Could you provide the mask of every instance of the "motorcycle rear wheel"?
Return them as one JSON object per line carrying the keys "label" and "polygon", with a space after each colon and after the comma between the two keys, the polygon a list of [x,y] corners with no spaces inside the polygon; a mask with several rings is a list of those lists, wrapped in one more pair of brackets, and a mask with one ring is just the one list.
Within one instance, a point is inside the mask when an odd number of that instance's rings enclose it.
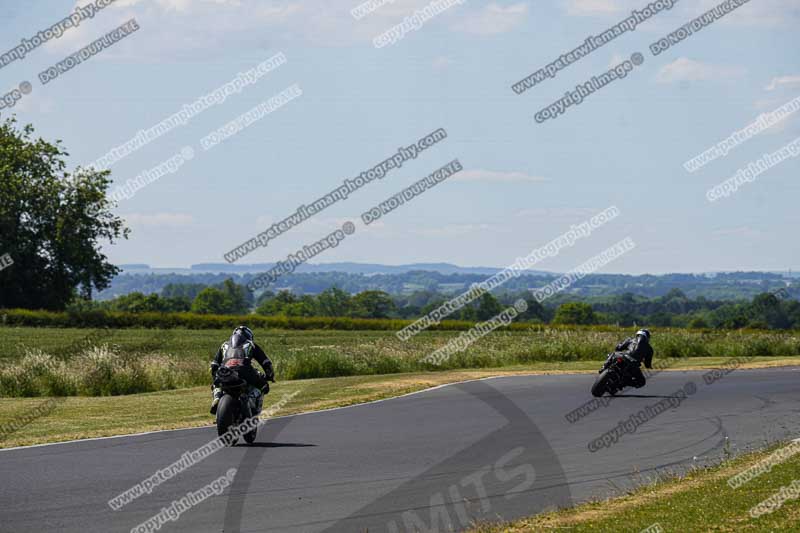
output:
{"label": "motorcycle rear wheel", "polygon": [[256,439],[257,435],[258,427],[255,427],[254,429],[247,433],[243,434],[244,439],[248,444],[252,444]]}

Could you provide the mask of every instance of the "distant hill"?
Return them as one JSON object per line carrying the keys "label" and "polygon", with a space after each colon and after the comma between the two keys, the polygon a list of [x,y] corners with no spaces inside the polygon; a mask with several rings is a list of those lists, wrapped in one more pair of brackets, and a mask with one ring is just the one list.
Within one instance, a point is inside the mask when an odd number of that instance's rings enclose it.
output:
{"label": "distant hill", "polygon": [[[416,292],[437,293],[444,295],[453,295],[468,289],[472,283],[480,283],[501,269],[491,267],[462,267],[446,263],[419,263],[395,266],[374,264],[342,262],[302,265],[296,272],[282,276],[269,290],[289,290],[297,294],[317,294],[333,286],[353,294],[367,290],[380,290],[395,295],[408,295]],[[749,300],[760,293],[786,289],[791,298],[797,298],[800,293],[800,283],[796,273],[764,272],[718,272],[699,274],[630,275],[616,274],[594,274],[577,281],[554,298],[553,302],[571,298],[586,299],[630,293],[650,298],[664,295],[677,288],[691,298],[702,297],[713,300]],[[210,285],[220,284],[227,278],[233,278],[237,283],[246,284],[260,273],[272,268],[272,264],[239,265],[209,263],[193,265],[189,268],[152,268],[146,265],[122,265],[123,272],[114,279],[110,287],[97,295],[101,301],[132,292],[158,293],[167,285],[188,283]],[[498,291],[502,292],[524,292],[547,285],[562,274],[542,271],[529,271],[516,278],[509,279]]]}
{"label": "distant hill", "polygon": [[[497,267],[463,267],[447,263],[416,263],[401,265],[386,265],[366,263],[342,262],[332,263],[306,264],[298,266],[296,273],[303,273],[339,272],[343,273],[368,275],[375,274],[398,274],[415,271],[435,272],[442,274],[473,274],[492,275],[502,269]],[[124,272],[134,274],[160,274],[173,273],[178,274],[201,273],[254,273],[268,271],[275,263],[238,264],[219,263],[201,263],[192,265],[188,268],[169,268],[161,267],[153,268],[145,264],[125,264],[120,266]],[[530,271],[531,274],[544,273],[543,271]]]}

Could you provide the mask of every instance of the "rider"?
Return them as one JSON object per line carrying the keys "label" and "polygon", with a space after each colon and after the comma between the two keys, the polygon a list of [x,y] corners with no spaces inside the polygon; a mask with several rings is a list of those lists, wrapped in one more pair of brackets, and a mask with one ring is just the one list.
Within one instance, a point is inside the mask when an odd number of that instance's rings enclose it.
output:
{"label": "rider", "polygon": [[627,338],[616,346],[616,352],[622,352],[625,357],[637,364],[631,366],[630,376],[634,387],[639,388],[645,386],[646,380],[641,370],[640,366],[643,361],[646,368],[650,369],[654,352],[650,344],[650,331],[647,329],[641,329],[635,333],[634,337]]}
{"label": "rider", "polygon": [[[259,388],[265,396],[269,391],[268,381],[275,382],[272,362],[255,342],[253,333],[247,326],[239,326],[233,332],[229,340],[223,343],[218,350],[211,364],[213,399],[210,412],[214,415],[223,392],[218,388],[214,388],[213,381],[220,366],[234,367],[241,378],[248,382],[251,386]],[[264,370],[264,374],[252,367],[252,359],[256,360]]]}

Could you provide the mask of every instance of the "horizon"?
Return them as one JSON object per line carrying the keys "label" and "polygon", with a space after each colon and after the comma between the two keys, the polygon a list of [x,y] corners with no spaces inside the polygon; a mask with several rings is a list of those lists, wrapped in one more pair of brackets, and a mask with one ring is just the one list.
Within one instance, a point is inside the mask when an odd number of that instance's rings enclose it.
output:
{"label": "horizon", "polygon": [[[341,261],[337,262],[304,263],[301,268],[327,267],[344,264],[351,264],[361,266],[372,266],[392,268],[441,265],[458,269],[474,269],[501,270],[508,266],[466,265],[460,265],[443,261],[433,262],[421,262],[392,264],[365,262]],[[797,269],[790,268],[777,270],[749,270],[684,271],[630,273],[609,271],[593,273],[596,275],[622,275],[641,276],[650,275],[654,276],[677,275],[696,275],[719,274],[746,273],[779,274],[789,274],[796,273]],[[127,263],[116,265],[122,268],[139,267],[143,266],[151,270],[190,270],[195,267],[210,266],[224,266],[228,268],[259,268],[263,266],[275,264],[269,262],[261,263],[239,263],[232,265],[221,262],[217,263],[209,262],[207,263],[194,263],[184,267],[176,266],[155,266],[144,263]],[[543,269],[531,269],[535,272],[554,274],[568,272]]]}

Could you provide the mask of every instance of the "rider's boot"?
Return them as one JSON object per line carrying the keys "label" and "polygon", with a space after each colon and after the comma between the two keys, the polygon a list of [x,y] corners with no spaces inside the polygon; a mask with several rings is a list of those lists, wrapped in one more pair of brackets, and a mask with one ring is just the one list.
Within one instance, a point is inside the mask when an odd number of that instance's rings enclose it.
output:
{"label": "rider's boot", "polygon": [[222,390],[218,388],[214,388],[212,392],[212,402],[210,412],[214,416],[216,413],[218,404],[222,395]]}

